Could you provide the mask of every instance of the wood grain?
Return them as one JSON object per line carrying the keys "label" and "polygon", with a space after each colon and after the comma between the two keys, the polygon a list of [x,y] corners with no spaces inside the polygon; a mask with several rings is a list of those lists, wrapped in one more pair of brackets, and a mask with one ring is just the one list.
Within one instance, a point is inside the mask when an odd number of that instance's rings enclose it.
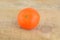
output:
{"label": "wood grain", "polygon": [[[60,6],[59,3],[60,5],[60,0],[31,0],[33,1],[29,0],[0,0],[0,40],[60,40],[60,35],[59,37],[60,33]],[[39,13],[41,17],[41,19],[40,23],[36,29],[30,30],[30,31],[19,28],[19,26],[17,22],[17,16],[20,10],[22,10],[22,9],[27,7],[31,7],[36,9]],[[40,28],[41,28],[41,29],[40,30]],[[47,30],[48,30],[48,31],[47,32]]]}

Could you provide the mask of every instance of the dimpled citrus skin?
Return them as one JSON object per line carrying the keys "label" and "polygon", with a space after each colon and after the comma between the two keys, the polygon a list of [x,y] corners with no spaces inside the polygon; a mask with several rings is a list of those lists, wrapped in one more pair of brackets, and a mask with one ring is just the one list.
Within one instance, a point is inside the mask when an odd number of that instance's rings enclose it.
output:
{"label": "dimpled citrus skin", "polygon": [[26,8],[20,11],[19,12],[17,19],[18,17],[18,24],[19,24],[21,28],[28,30],[35,29],[33,28],[37,27],[38,24],[40,20],[40,16],[36,10],[32,8]]}

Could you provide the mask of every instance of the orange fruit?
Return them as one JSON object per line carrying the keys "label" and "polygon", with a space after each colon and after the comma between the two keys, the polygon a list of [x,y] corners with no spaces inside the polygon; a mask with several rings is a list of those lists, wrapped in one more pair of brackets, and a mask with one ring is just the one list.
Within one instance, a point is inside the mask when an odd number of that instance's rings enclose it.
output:
{"label": "orange fruit", "polygon": [[19,24],[21,28],[28,30],[35,29],[33,28],[37,27],[38,24],[40,20],[40,16],[36,10],[32,8],[26,8],[20,11],[19,12],[17,19],[18,19],[18,24]]}

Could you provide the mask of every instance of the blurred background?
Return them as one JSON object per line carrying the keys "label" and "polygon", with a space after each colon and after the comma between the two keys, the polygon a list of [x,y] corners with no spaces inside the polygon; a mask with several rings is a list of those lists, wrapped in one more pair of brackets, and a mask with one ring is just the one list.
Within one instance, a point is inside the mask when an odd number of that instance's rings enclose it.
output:
{"label": "blurred background", "polygon": [[[0,40],[60,40],[60,0],[0,0]],[[40,23],[37,27],[36,29],[30,30],[31,31],[25,30],[20,28],[17,22],[17,16],[20,10],[24,9],[25,8],[29,8],[27,7],[35,8],[39,13],[41,17],[41,19],[39,23]]]}

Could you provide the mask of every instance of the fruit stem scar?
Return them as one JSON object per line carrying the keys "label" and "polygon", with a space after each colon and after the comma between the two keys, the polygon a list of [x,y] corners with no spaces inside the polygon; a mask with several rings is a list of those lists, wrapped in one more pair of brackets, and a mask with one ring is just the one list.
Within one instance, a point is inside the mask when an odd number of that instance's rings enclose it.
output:
{"label": "fruit stem scar", "polygon": [[28,15],[26,15],[25,18],[28,18]]}

